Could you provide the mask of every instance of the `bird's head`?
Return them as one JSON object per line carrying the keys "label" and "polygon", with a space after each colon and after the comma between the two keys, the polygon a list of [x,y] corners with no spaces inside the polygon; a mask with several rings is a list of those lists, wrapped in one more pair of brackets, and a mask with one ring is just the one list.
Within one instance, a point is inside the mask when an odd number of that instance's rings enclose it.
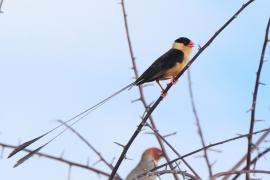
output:
{"label": "bird's head", "polygon": [[159,148],[154,147],[150,148],[144,151],[143,156],[142,154],[143,158],[150,158],[156,161],[156,162],[160,160],[161,157],[163,157],[163,153]]}
{"label": "bird's head", "polygon": [[179,38],[174,41],[173,48],[180,50],[185,50],[183,51],[187,50],[191,50],[194,46],[194,43],[189,39],[185,37],[181,37]]}

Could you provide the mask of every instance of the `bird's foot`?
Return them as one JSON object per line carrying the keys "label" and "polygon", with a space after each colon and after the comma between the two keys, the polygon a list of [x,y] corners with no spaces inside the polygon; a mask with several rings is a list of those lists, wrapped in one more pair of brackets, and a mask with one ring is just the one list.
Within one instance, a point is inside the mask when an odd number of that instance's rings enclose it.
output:
{"label": "bird's foot", "polygon": [[161,91],[161,95],[163,98],[167,95],[167,91],[166,93],[163,89],[163,91]]}
{"label": "bird's foot", "polygon": [[176,84],[178,80],[177,80],[174,78],[172,78],[170,82],[174,85]]}

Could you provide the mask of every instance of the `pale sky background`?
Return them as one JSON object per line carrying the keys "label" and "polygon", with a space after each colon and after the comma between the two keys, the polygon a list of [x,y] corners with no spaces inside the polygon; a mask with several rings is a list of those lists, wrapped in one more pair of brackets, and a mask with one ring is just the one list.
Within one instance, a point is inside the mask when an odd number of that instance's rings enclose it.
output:
{"label": "pale sky background", "polygon": [[[0,123],[0,142],[16,145],[21,141],[29,140],[57,125],[56,119],[67,119],[78,113],[131,82],[133,74],[124,29],[123,17],[119,1],[91,0],[57,0],[36,1],[32,0],[5,0],[2,8],[4,13],[0,15]],[[250,108],[256,72],[258,65],[267,21],[270,14],[270,0],[256,0],[232,23],[196,61],[191,68],[194,93],[199,115],[207,144],[235,136],[240,133],[247,133],[249,128],[250,114],[245,112]],[[173,41],[182,36],[188,37],[198,44],[203,45],[216,30],[236,12],[245,0],[233,1],[221,0],[217,1],[207,0],[184,1],[180,0],[139,0],[133,1],[127,0],[126,5],[132,42],[140,74],[158,57],[170,48]],[[134,88],[121,94],[77,124],[75,128],[83,135],[110,161],[114,157],[118,157],[123,149],[112,142],[126,143],[140,121],[140,116],[144,111],[141,103],[130,103],[138,97],[138,90]],[[152,115],[161,134],[166,134],[177,131],[177,135],[167,138],[182,155],[201,147],[191,108],[187,85],[187,78],[185,74]],[[21,153],[10,159],[5,159],[10,150],[6,149],[0,162],[0,179],[7,180],[43,180],[54,179],[63,180],[67,179],[68,166],[43,158],[34,157],[20,167],[13,169],[12,167],[18,158],[25,154]],[[90,166],[99,158],[71,133],[67,132],[40,152],[60,156],[64,150],[64,158],[85,164],[88,158]],[[223,153],[209,152],[211,162],[216,162],[213,168],[214,172],[227,171],[246,152],[247,140],[244,139],[215,147]],[[266,121],[256,123],[255,130],[269,127],[270,103],[270,78],[269,74],[270,64],[266,63],[263,68],[261,80],[268,86],[261,86],[259,91],[256,117]],[[151,135],[141,133],[128,152],[128,157],[134,160],[125,160],[118,171],[123,178],[136,165],[144,149],[158,145],[156,139]],[[206,180],[208,174],[205,163],[200,153],[186,159]],[[77,168],[72,168],[71,180],[100,179],[96,174]],[[149,103],[155,100],[160,94],[159,86],[155,85],[145,88],[145,95]],[[269,171],[270,164],[269,158],[262,158],[256,166]],[[111,172],[100,163],[96,167]],[[270,177],[257,174],[257,178],[269,179]],[[263,143],[261,151],[268,147],[270,143]],[[269,46],[265,57],[270,58]],[[171,158],[177,157],[168,149]],[[171,179],[170,175],[162,179]],[[193,54],[198,51],[194,48]],[[182,170],[187,170],[184,165]]]}

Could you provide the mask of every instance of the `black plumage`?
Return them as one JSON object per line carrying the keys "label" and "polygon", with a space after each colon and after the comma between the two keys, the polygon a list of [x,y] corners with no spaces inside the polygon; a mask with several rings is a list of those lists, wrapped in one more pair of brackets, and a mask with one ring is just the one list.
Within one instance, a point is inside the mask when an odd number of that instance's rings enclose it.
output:
{"label": "black plumage", "polygon": [[168,69],[172,68],[178,63],[182,63],[184,59],[184,53],[180,50],[172,48],[160,57],[143,73],[135,82],[136,85],[140,85],[144,83],[149,82],[156,80],[162,79],[165,73]]}

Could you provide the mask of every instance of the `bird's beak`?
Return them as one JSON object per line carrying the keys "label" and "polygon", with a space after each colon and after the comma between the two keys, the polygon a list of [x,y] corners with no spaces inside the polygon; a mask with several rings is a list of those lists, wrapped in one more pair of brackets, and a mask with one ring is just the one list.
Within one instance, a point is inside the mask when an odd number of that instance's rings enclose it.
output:
{"label": "bird's beak", "polygon": [[194,46],[194,44],[191,40],[188,45],[188,47],[193,48]]}

